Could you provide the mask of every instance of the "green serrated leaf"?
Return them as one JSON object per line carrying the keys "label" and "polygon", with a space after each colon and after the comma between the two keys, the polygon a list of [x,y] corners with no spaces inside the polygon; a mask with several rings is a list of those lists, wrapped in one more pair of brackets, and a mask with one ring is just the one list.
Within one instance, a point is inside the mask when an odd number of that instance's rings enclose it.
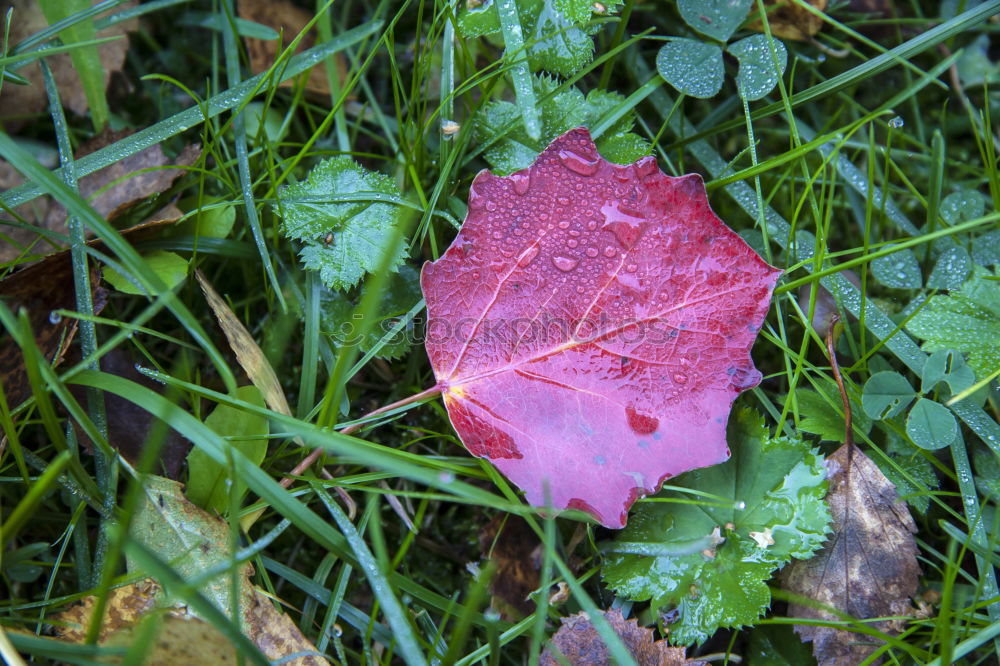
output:
{"label": "green serrated leaf", "polygon": [[[230,532],[229,525],[196,506],[185,497],[180,483],[166,478],[150,475],[143,478],[141,499],[130,525],[130,536],[169,563],[179,576],[188,581],[199,579],[209,570],[219,567],[226,568],[221,574],[199,585],[198,590],[220,610],[231,618],[239,608],[241,618],[252,596],[252,585],[248,582],[252,568],[250,564],[243,564],[237,573],[240,582],[238,599],[234,600],[232,593],[232,554],[229,546]],[[128,558],[128,572],[135,574],[144,573],[140,565]]]}
{"label": "green serrated leaf", "polygon": [[[787,52],[783,44],[777,40],[769,40],[766,35],[753,35],[729,45],[726,50],[740,62],[736,80],[737,88],[742,96],[751,101],[761,99],[773,90],[784,71],[787,63]],[[778,66],[776,68],[770,45],[773,44]]]}
{"label": "green serrated leaf", "polygon": [[[523,33],[529,62],[533,71],[543,70],[569,77],[592,60],[594,48],[592,36],[599,26],[591,21],[594,14],[607,15],[617,12],[623,4],[623,0],[611,0],[607,2],[595,3],[591,0],[514,0]],[[458,31],[464,37],[479,37],[498,34],[501,30],[501,24],[495,0],[490,0],[475,6],[470,2],[458,12]]]}
{"label": "green serrated leaf", "polygon": [[947,349],[953,349],[966,354],[968,366],[972,368],[978,378],[983,379],[1000,367],[1000,345],[996,344],[1000,337],[1000,284],[994,276],[1000,275],[1000,269],[992,276],[984,269],[977,267],[972,276],[961,288],[946,295],[942,294],[931,296],[926,304],[906,325],[908,332],[925,341],[921,348],[929,352]]}
{"label": "green serrated leaf", "polygon": [[[538,155],[553,139],[571,129],[581,126],[592,127],[624,101],[624,97],[612,92],[597,90],[591,91],[586,97],[576,87],[566,87],[558,93],[560,85],[550,77],[542,75],[534,78],[535,91],[540,104],[542,127],[541,136],[536,140],[530,138],[519,121],[520,114],[514,104],[504,101],[489,103],[476,117],[476,138],[479,143],[494,144],[483,153],[494,172],[503,175],[528,167]],[[618,163],[630,163],[649,153],[650,145],[640,137],[629,131],[634,123],[634,115],[628,112],[618,122],[615,129],[604,134],[597,141],[598,149],[605,158]]]}
{"label": "green serrated leaf", "polygon": [[920,398],[912,408],[907,418],[906,425],[906,431],[912,442],[923,449],[932,450],[943,448],[951,444],[958,435],[958,425],[954,414],[946,407],[932,400]]}
{"label": "green serrated leaf", "polygon": [[709,98],[715,95],[721,90],[724,76],[723,53],[719,46],[691,39],[675,38],[660,48],[656,60],[656,67],[661,77],[681,93],[698,98]]}
{"label": "green serrated leaf", "polygon": [[872,375],[865,384],[862,393],[862,406],[865,414],[870,418],[884,420],[892,417],[903,411],[917,394],[904,376],[892,371],[882,371]]}
{"label": "green serrated leaf", "polygon": [[[164,283],[168,288],[172,288],[183,282],[187,275],[188,267],[188,261],[174,252],[156,250],[143,255],[142,259],[147,265]],[[103,278],[116,289],[124,293],[136,295],[144,295],[145,291],[139,286],[110,266],[106,266],[103,270]]]}
{"label": "green serrated leaf", "polygon": [[[321,296],[321,329],[337,346],[357,344],[364,353],[373,349],[394,326],[396,318],[406,314],[421,298],[419,272],[411,266],[403,265],[390,280],[383,294],[375,313],[376,321],[367,334],[359,339],[355,332],[362,322],[354,318],[356,305],[363,298],[361,293],[352,298],[340,292],[325,290]],[[398,359],[408,352],[412,343],[405,330],[401,330],[376,352],[377,357],[387,359]]]}
{"label": "green serrated leaf", "polygon": [[670,607],[679,610],[678,621],[670,627],[672,642],[686,644],[704,641],[719,628],[740,626],[754,622],[771,601],[766,583],[773,571],[794,557],[807,558],[824,543],[831,518],[822,497],[827,493],[823,457],[801,440],[770,436],[759,415],[749,410],[739,410],[731,421],[729,435],[733,456],[727,463],[680,475],[670,485],[706,493],[719,500],[706,500],[675,490],[663,491],[656,500],[639,503],[627,526],[608,547],[602,573],[608,585],[622,595],[635,600],[650,600],[654,609]]}
{"label": "green serrated leaf", "polygon": [[[823,395],[813,389],[796,388],[795,394],[799,417],[799,429],[803,432],[819,435],[823,440],[843,443],[845,439],[845,419],[842,412],[841,400],[837,386],[833,380],[823,377],[818,380],[823,389]],[[865,413],[860,402],[852,396],[850,400],[852,408],[852,417],[854,428],[866,434],[871,430],[872,422]]]}
{"label": "green serrated leaf", "polygon": [[723,42],[727,41],[747,17],[753,0],[678,0],[678,9],[685,22],[693,29],[716,40]]}
{"label": "green serrated leaf", "polygon": [[[390,177],[361,167],[346,155],[323,161],[314,167],[305,181],[286,187],[279,191],[275,213],[284,220],[281,227],[283,235],[304,243],[299,255],[305,268],[318,271],[322,282],[331,289],[347,289],[358,283],[364,276],[377,268],[394,238],[400,218],[400,207],[385,202],[385,197],[399,197],[400,193]],[[405,248],[398,247],[390,266],[393,271],[405,258]],[[354,197],[359,201],[343,201]]]}
{"label": "green serrated leaf", "polygon": [[872,273],[877,280],[885,286],[900,289],[919,289],[922,285],[922,276],[920,266],[914,253],[910,249],[905,249],[886,256],[880,257],[871,262]]}
{"label": "green serrated leaf", "polygon": [[[236,488],[229,487],[234,483],[228,469],[211,458],[199,448],[195,448],[188,455],[189,478],[185,494],[193,503],[222,515],[229,514],[230,493],[235,493],[238,504],[247,491],[236,479]],[[205,424],[218,434],[226,438],[229,445],[258,465],[266,455],[269,430],[268,422],[265,417],[220,403],[205,420]],[[235,397],[260,407],[265,406],[262,394],[255,386],[249,385],[238,388]]]}

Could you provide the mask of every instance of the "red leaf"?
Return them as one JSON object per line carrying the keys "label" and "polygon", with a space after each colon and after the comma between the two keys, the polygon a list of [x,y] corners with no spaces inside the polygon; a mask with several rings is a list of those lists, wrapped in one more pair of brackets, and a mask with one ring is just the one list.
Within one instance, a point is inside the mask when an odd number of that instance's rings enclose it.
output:
{"label": "red leaf", "polygon": [[736,395],[761,380],[748,355],[780,271],[769,266],[710,210],[701,178],[693,173],[676,179],[662,174],[651,157],[623,167],[603,161],[586,129],[580,127],[557,138],[529,168],[502,179],[482,170],[471,185],[468,216],[456,240],[440,259],[423,267],[421,282],[428,309],[427,350],[454,428],[471,454],[487,458],[524,491],[531,504],[586,510],[608,527],[624,527],[629,506],[642,494],[655,491],[666,477],[724,461],[729,455],[725,438],[727,416]]}

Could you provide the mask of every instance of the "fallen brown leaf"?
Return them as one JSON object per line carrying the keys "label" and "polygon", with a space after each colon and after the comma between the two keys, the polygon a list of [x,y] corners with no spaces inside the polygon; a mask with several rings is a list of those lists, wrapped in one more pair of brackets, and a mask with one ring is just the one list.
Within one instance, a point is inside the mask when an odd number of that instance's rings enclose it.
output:
{"label": "fallen brown leaf", "polygon": [[[7,132],[13,132],[22,125],[25,118],[42,111],[48,103],[39,63],[36,61],[16,70],[17,74],[29,80],[31,85],[4,85],[0,101],[0,123]],[[63,53],[46,57],[57,86],[63,106],[78,114],[85,114],[89,107],[70,55]],[[98,38],[121,36],[121,38],[98,46],[106,87],[113,73],[121,71],[129,45],[126,33],[138,29],[138,19],[131,19],[117,24],[97,33]],[[9,42],[12,46],[49,26],[36,0],[12,0],[4,5],[13,9]],[[136,4],[132,2],[116,6],[114,11],[119,11]]]}
{"label": "fallen brown leaf", "polygon": [[[173,161],[167,157],[157,143],[79,180],[79,192],[102,217],[112,221],[143,200],[169,189],[201,155],[200,145],[188,145]],[[16,211],[27,222],[58,234],[67,235],[67,210],[59,203],[46,198],[38,205],[26,204]],[[7,226],[3,232],[10,240],[0,240],[0,263],[10,262],[22,255],[27,247],[41,235],[32,229]],[[128,136],[132,131],[115,132],[107,130],[80,147],[75,157],[81,157]],[[0,162],[0,184],[12,187],[23,183],[23,177],[4,162]],[[43,254],[59,248],[43,238],[31,250],[31,254]],[[0,224],[12,218],[0,214]]]}
{"label": "fallen brown leaf", "polygon": [[[287,48],[314,16],[313,12],[308,12],[287,0],[239,0],[237,8],[240,17],[270,27],[281,34],[282,49]],[[278,55],[278,40],[266,40],[247,38],[246,42],[251,68],[255,75],[265,71],[273,65]],[[309,70],[305,85],[306,91],[319,95],[329,95],[331,91],[325,67],[318,66]],[[301,40],[295,52],[298,53],[315,45],[318,31],[313,27]],[[346,70],[342,56],[336,53],[334,61],[338,79],[343,80]],[[280,84],[284,86],[293,86],[295,81],[290,80]]]}
{"label": "fallen brown leaf", "polygon": [[[55,367],[62,361],[78,329],[78,319],[54,314],[58,310],[76,310],[75,290],[70,252],[66,250],[20,270],[0,281],[0,299],[16,315],[21,308],[25,310],[37,345],[44,358]],[[0,378],[8,405],[13,409],[32,394],[20,347],[12,342],[7,332],[0,332]],[[90,283],[95,314],[102,310],[107,301],[106,293],[99,285],[99,265],[91,260],[89,267]]]}
{"label": "fallen brown leaf", "polygon": [[522,518],[511,515],[497,515],[481,529],[479,535],[480,550],[483,556],[493,562],[496,568],[490,585],[491,605],[504,619],[514,622],[534,612],[536,604],[528,596],[540,586],[540,571],[542,562],[543,546],[537,535]]}
{"label": "fallen brown leaf", "polygon": [[[899,498],[893,485],[873,462],[853,443],[850,406],[834,351],[835,317],[825,338],[833,373],[840,389],[845,411],[845,444],[825,460],[829,487],[827,498],[832,518],[832,532],[824,548],[809,560],[795,560],[782,571],[782,588],[816,604],[789,603],[789,615],[800,618],[836,621],[842,618],[828,608],[861,620],[915,614],[910,599],[916,592],[920,573],[914,536],[916,526],[905,504]],[[795,630],[804,641],[811,641],[813,652],[820,666],[853,666],[865,660],[883,644],[874,636],[825,626],[796,625]],[[885,634],[898,634],[902,628],[900,620],[883,620],[866,625]]]}
{"label": "fallen brown leaf", "polygon": [[[823,22],[822,18],[805,9],[792,0],[765,0],[764,4],[767,11],[768,23],[772,34],[777,38],[801,41],[808,41],[822,28]],[[806,0],[809,5],[821,12],[826,9],[829,0]],[[761,20],[756,20],[747,27],[763,33],[763,26]]]}
{"label": "fallen brown leaf", "polygon": [[[0,282],[0,299],[16,314],[19,309],[25,309],[38,346],[45,358],[55,367],[61,362],[78,329],[78,320],[70,317],[61,317],[55,314],[56,310],[76,310],[76,305],[71,254],[69,250],[64,250],[10,274]],[[0,377],[8,404],[12,408],[19,404],[31,394],[21,350],[10,341],[6,333],[0,332]],[[162,228],[176,221],[170,219],[140,225],[120,232],[125,239],[134,244],[158,234]],[[100,286],[98,262],[89,260],[90,282],[95,315],[102,311],[107,301],[107,293]],[[99,250],[104,250],[103,241],[93,240],[87,244]]]}
{"label": "fallen brown leaf", "polygon": [[[919,573],[914,536],[916,526],[905,504],[899,499],[894,487],[871,460],[853,444],[847,442],[826,460],[830,490],[827,497],[833,519],[831,536],[826,546],[810,560],[795,560],[784,570],[782,586],[786,590],[859,619],[913,615],[910,598],[917,590]],[[865,635],[828,627],[797,625],[796,630],[803,640],[813,642],[813,652],[821,666],[852,666],[861,662],[879,647],[881,641]],[[839,621],[838,615],[824,609],[794,603],[788,607],[792,617]],[[868,625],[885,633],[899,633],[898,621],[884,621]]]}
{"label": "fallen brown leaf", "polygon": [[[608,648],[594,627],[585,611],[563,618],[559,630],[555,633],[543,652],[539,662],[541,666],[557,666],[561,663],[556,654],[561,655],[571,666],[592,666],[613,664]],[[639,666],[708,666],[706,661],[687,660],[684,647],[670,647],[665,640],[654,640],[652,629],[639,626],[635,619],[625,620],[619,609],[602,612],[605,618],[622,641]]]}
{"label": "fallen brown leaf", "polygon": [[[159,625],[153,646],[142,663],[168,666],[236,663],[236,653],[226,637],[210,625],[190,613],[186,606],[166,606],[162,587],[151,578],[135,583],[112,589],[109,594],[98,637],[99,645],[129,646],[135,638],[144,635],[137,628],[140,622],[158,621]],[[269,660],[292,666],[329,666],[328,662],[302,633],[290,617],[279,610],[268,595],[251,584],[249,576],[253,568],[245,564],[240,573],[242,627],[245,634]],[[76,644],[82,644],[94,615],[97,597],[88,596],[61,613],[49,618],[59,639]],[[199,525],[219,526],[216,534],[207,534],[199,549],[212,548],[214,543],[228,539],[225,523],[183,499],[179,484],[162,481],[166,488],[176,488],[176,494],[166,499],[163,509],[188,512],[191,520],[185,523],[186,529],[199,530]],[[168,548],[157,553],[163,557],[172,553]],[[289,660],[292,654],[302,655]]]}
{"label": "fallen brown leaf", "polygon": [[[98,637],[98,642],[104,642],[114,633],[122,629],[132,627],[147,614],[156,608],[156,598],[162,588],[152,579],[145,579],[134,583],[111,589],[108,594],[104,618]],[[63,612],[49,618],[55,629],[55,633],[58,638],[74,643],[83,643],[93,616],[97,597],[92,595],[86,597]]]}
{"label": "fallen brown leaf", "polygon": [[[782,39],[792,39],[802,42],[809,41],[823,26],[823,19],[797,4],[792,0],[764,0],[764,6],[767,10],[767,23],[771,30],[771,34]],[[820,11],[826,10],[827,0],[805,0],[809,5]],[[758,19],[746,27],[759,32],[764,32],[764,24]]]}

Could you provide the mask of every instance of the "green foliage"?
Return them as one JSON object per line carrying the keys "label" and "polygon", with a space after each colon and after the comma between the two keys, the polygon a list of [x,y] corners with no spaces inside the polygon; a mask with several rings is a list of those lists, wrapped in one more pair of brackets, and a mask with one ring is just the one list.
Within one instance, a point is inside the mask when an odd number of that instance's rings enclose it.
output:
{"label": "green foliage", "polygon": [[[476,141],[490,146],[484,155],[494,172],[505,175],[527,167],[554,138],[573,128],[580,126],[592,127],[606,115],[614,111],[624,100],[622,96],[612,92],[593,90],[585,96],[576,87],[567,87],[558,92],[560,85],[550,77],[540,76],[534,79],[536,93],[540,101],[542,133],[539,139],[532,141],[519,121],[520,113],[514,103],[504,101],[490,102],[477,117]],[[596,139],[597,148],[606,159],[621,164],[630,163],[650,153],[650,146],[646,141],[631,131],[635,116],[630,112],[619,119],[614,128]]]}
{"label": "green foliage", "polygon": [[[534,71],[543,70],[564,76],[571,76],[593,59],[594,45],[592,36],[600,26],[590,20],[596,11],[599,15],[614,14],[622,5],[624,0],[612,0],[603,3],[604,11],[599,13],[591,0],[515,0],[527,51],[529,64]],[[497,9],[497,0],[490,0],[477,7],[470,7],[470,3],[462,3],[458,18],[459,33],[466,37],[478,37],[496,35],[501,32],[501,24]]]}
{"label": "green foliage", "polygon": [[696,98],[707,98],[715,96],[722,88],[724,77],[724,66],[722,49],[718,45],[685,38],[675,38],[663,46],[657,54],[656,65],[661,76],[671,85],[680,92]]}
{"label": "green foliage", "polygon": [[[141,256],[148,269],[159,277],[168,288],[173,288],[185,280],[189,264],[187,260],[173,252],[157,250]],[[103,277],[108,283],[120,292],[136,295],[143,295],[147,292],[132,280],[120,273],[109,265],[103,269]]]}
{"label": "green foliage", "polygon": [[390,267],[393,271],[405,259],[405,250],[402,246],[391,248],[400,218],[400,209],[386,200],[400,196],[399,191],[389,177],[363,168],[347,156],[324,160],[312,169],[306,180],[280,190],[275,212],[283,219],[282,234],[303,244],[299,255],[306,269],[318,271],[322,282],[331,289],[346,289],[355,285],[366,275],[377,268],[386,252],[393,251]]}
{"label": "green foliage", "polygon": [[888,419],[902,412],[917,394],[904,376],[892,371],[882,371],[874,374],[867,380],[863,388],[862,403],[865,415],[873,419]]}
{"label": "green foliage", "polygon": [[951,349],[966,353],[968,365],[981,380],[1000,368],[1000,345],[996,344],[1000,337],[1000,284],[997,280],[1000,272],[992,274],[981,268],[976,268],[972,277],[959,289],[950,293],[931,296],[926,304],[908,323],[906,327],[909,332],[924,340],[922,347],[926,352]]}
{"label": "green foliage", "polygon": [[948,408],[932,400],[924,398],[919,398],[907,416],[906,425],[906,431],[912,442],[919,447],[930,450],[942,448],[951,444],[958,435],[958,425],[954,415]]}
{"label": "green foliage", "polygon": [[[232,595],[232,578],[228,570],[233,564],[229,544],[230,535],[228,524],[196,507],[184,496],[180,483],[161,477],[150,475],[143,478],[140,502],[129,528],[130,538],[145,547],[170,564],[173,570],[185,581],[200,580],[198,591],[227,616],[231,616],[241,606],[241,599]],[[141,575],[147,573],[141,562],[129,555],[127,562],[129,572]],[[203,575],[212,570],[220,571],[217,575],[206,581]],[[249,571],[249,565],[242,566]]]}
{"label": "green foliage", "polygon": [[[677,622],[669,627],[672,641],[680,645],[704,641],[720,627],[735,627],[755,622],[771,601],[766,583],[773,571],[794,558],[808,558],[824,543],[831,519],[823,498],[826,492],[824,457],[801,440],[770,436],[760,416],[750,410],[737,410],[731,420],[729,439],[734,456],[726,463],[687,473],[672,480],[669,485],[691,491],[669,490],[658,494],[655,501],[639,502],[627,526],[608,547],[602,573],[607,584],[623,596],[636,600],[649,600],[654,609],[676,608],[679,612]],[[718,500],[702,500],[701,493]]]}
{"label": "green foliage", "polygon": [[[822,388],[822,394],[812,389],[799,388],[794,391],[800,419],[798,426],[800,431],[821,436],[823,440],[843,443],[845,439],[845,423],[838,389],[834,381],[828,378],[820,378],[819,383]],[[851,395],[853,427],[866,435],[870,430],[873,424],[864,411],[859,400]]]}
{"label": "green foliage", "polygon": [[726,42],[740,26],[747,17],[754,0],[678,0],[678,9],[682,17],[689,27],[717,41]]}
{"label": "green foliage", "polygon": [[[238,478],[233,478],[229,469],[215,461],[200,448],[191,449],[187,458],[189,475],[185,493],[191,502],[224,516],[229,513],[231,495],[238,506],[248,490]],[[232,448],[239,451],[255,464],[259,464],[266,456],[269,428],[266,417],[220,403],[205,420],[205,424],[215,432],[225,438]],[[260,407],[264,406],[263,396],[255,386],[249,385],[238,388],[234,397]]]}
{"label": "green foliage", "polygon": [[906,249],[878,258],[871,262],[872,273],[877,280],[885,286],[892,288],[905,289],[917,289],[921,287],[923,282],[920,266],[916,257],[912,250]]}
{"label": "green foliage", "polygon": [[[710,42],[678,37],[671,40],[660,49],[656,61],[657,70],[663,78],[681,93],[698,98],[714,97],[721,90],[724,76],[723,48],[717,42],[725,44],[746,18],[753,0],[679,0],[678,7],[683,18],[690,27],[715,41]],[[774,89],[787,64],[787,50],[781,42],[763,35],[752,35],[725,46],[725,50],[739,62],[736,78],[737,90],[742,97],[752,101],[764,97]]]}
{"label": "green foliage", "polygon": [[399,359],[409,351],[411,344],[407,329],[402,329],[379,346],[382,338],[394,328],[397,318],[407,313],[421,298],[419,272],[408,265],[403,265],[389,281],[381,298],[374,316],[376,320],[367,333],[359,338],[356,332],[361,322],[355,318],[354,312],[363,295],[363,290],[352,298],[339,291],[324,290],[321,296],[321,329],[337,346],[357,344],[362,351],[366,353],[378,347],[375,357],[386,359]]}
{"label": "green foliage", "polygon": [[[739,64],[736,80],[737,88],[741,96],[751,101],[763,98],[776,86],[780,77],[784,73],[787,62],[787,52],[783,44],[777,40],[770,40],[764,35],[753,35],[729,45],[726,50],[738,60]],[[773,44],[774,53],[770,52]]]}

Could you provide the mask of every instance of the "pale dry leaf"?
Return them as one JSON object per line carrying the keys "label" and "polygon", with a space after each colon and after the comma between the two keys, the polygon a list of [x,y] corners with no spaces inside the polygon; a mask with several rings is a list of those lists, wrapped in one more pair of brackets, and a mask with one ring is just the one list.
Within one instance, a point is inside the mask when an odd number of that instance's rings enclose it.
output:
{"label": "pale dry leaf", "polygon": [[[827,498],[833,520],[833,531],[825,547],[811,559],[793,561],[783,572],[782,585],[785,590],[861,620],[879,617],[913,615],[910,599],[917,589],[919,573],[914,535],[916,526],[904,502],[900,500],[893,486],[874,463],[856,446],[847,442],[827,459],[829,487]],[[882,644],[871,636],[824,626],[798,625],[794,628],[804,641],[811,641],[814,655],[821,666],[852,666],[864,660]],[[832,612],[809,605],[791,603],[788,614],[793,617],[837,621],[842,618]],[[869,625],[885,633],[899,633],[899,622],[883,621]]]}
{"label": "pale dry leaf", "polygon": [[219,295],[200,271],[196,271],[196,276],[204,294],[238,361],[250,380],[261,392],[268,407],[274,411],[286,415],[292,414],[275,372],[264,354],[252,336],[228,305]]}

